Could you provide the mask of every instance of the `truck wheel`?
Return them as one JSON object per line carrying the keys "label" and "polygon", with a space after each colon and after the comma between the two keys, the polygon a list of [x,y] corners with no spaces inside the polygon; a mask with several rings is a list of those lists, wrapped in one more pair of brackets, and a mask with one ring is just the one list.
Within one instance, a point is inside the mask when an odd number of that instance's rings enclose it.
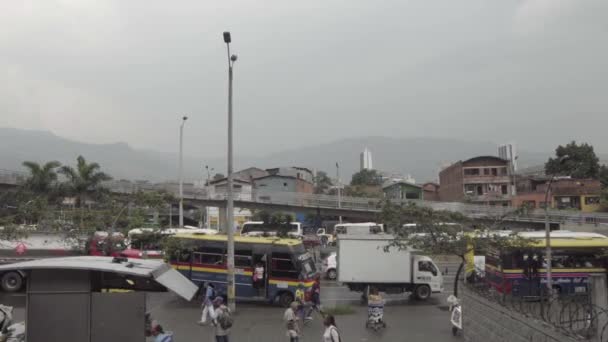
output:
{"label": "truck wheel", "polygon": [[420,300],[427,300],[431,295],[431,291],[429,286],[427,285],[420,285],[415,288],[415,297]]}
{"label": "truck wheel", "polygon": [[289,292],[283,292],[279,297],[278,301],[281,306],[286,308],[289,307],[294,300],[294,296]]}
{"label": "truck wheel", "polygon": [[16,292],[20,290],[23,285],[23,279],[20,273],[12,271],[4,274],[0,281],[0,285],[5,292]]}
{"label": "truck wheel", "polygon": [[335,269],[331,269],[327,271],[327,278],[330,280],[336,280],[337,278],[337,273]]}

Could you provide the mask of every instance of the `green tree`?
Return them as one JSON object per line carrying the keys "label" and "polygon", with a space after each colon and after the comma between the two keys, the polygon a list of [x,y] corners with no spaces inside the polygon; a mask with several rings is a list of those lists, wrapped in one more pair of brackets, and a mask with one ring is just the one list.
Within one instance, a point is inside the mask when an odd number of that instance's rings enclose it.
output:
{"label": "green tree", "polygon": [[[414,203],[402,204],[394,204],[386,200],[378,217],[379,222],[383,222],[387,230],[393,233],[395,238],[392,243],[385,247],[385,251],[390,252],[391,248],[405,249],[414,248],[430,255],[450,255],[459,257],[461,261],[454,281],[454,293],[457,297],[459,280],[466,262],[466,256],[475,249],[485,249],[491,245],[499,249],[509,246],[515,246],[524,247],[529,242],[516,236],[501,236],[497,234],[480,233],[494,230],[499,222],[503,220],[506,216],[496,219],[495,223],[491,226],[482,225],[457,212],[442,210],[433,210],[432,208],[419,206]],[[407,223],[415,223],[416,227],[403,227]]]}
{"label": "green tree", "polygon": [[317,194],[323,194],[327,193],[327,192],[332,185],[332,181],[331,180],[328,176],[326,172],[322,171],[318,171],[315,176],[314,179],[314,193]]}
{"label": "green tree", "polygon": [[62,166],[59,170],[60,173],[67,177],[67,182],[66,184],[68,193],[76,197],[76,206],[80,208],[83,206],[88,195],[91,195],[96,193],[103,189],[102,182],[111,180],[113,178],[100,170],[100,165],[97,163],[87,163],[84,157],[80,156],[77,159],[76,169],[70,166]]}
{"label": "green tree", "polygon": [[25,188],[35,193],[39,194],[48,195],[55,190],[55,186],[57,181],[57,176],[56,169],[62,165],[57,161],[51,161],[41,165],[38,163],[30,161],[26,161],[21,164],[29,170],[29,176],[24,185]]}
{"label": "green tree", "polygon": [[606,165],[602,165],[600,168],[599,174],[599,178],[604,189],[608,188],[608,166]]}
{"label": "green tree", "polygon": [[549,175],[557,175],[570,176],[574,178],[592,178],[597,179],[600,172],[599,158],[595,154],[593,146],[586,143],[578,144],[574,141],[565,146],[559,145],[555,151],[555,158],[550,158],[545,164],[545,172]]}
{"label": "green tree", "polygon": [[382,184],[382,177],[376,170],[364,169],[354,174],[353,175],[350,184],[354,186],[361,185],[373,186],[377,186]]}

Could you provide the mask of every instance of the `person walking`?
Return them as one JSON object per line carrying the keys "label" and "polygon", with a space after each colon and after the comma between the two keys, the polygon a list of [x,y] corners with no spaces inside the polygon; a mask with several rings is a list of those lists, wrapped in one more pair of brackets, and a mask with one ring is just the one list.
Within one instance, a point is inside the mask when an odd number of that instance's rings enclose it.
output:
{"label": "person walking", "polygon": [[229,336],[231,327],[233,323],[231,313],[228,307],[227,308],[224,304],[223,298],[218,296],[212,301],[212,305],[209,307],[209,315],[215,327],[215,332],[216,342],[229,342]]}
{"label": "person walking", "polygon": [[298,302],[295,301],[290,304],[290,307],[286,309],[283,318],[286,324],[287,333],[286,334],[290,342],[299,342],[300,330],[298,322],[298,316],[296,313],[299,306]]}
{"label": "person walking", "polygon": [[209,316],[209,309],[212,305],[212,301],[215,297],[215,292],[214,285],[211,283],[207,283],[205,287],[204,288],[205,294],[202,303],[202,314],[201,319],[199,322],[200,326],[206,324]]}
{"label": "person walking", "polygon": [[339,332],[336,325],[334,316],[332,315],[327,315],[325,319],[324,320],[325,331],[324,332],[322,341],[325,342],[341,342],[341,340]]}

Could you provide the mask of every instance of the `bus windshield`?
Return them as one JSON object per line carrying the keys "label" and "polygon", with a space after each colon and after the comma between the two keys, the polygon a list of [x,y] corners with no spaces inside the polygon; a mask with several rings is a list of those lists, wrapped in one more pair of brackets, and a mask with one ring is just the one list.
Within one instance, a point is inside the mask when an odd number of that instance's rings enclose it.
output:
{"label": "bus windshield", "polygon": [[309,279],[315,277],[316,273],[316,269],[314,261],[310,253],[306,252],[297,256],[297,261],[299,268],[300,266],[302,276],[306,279]]}

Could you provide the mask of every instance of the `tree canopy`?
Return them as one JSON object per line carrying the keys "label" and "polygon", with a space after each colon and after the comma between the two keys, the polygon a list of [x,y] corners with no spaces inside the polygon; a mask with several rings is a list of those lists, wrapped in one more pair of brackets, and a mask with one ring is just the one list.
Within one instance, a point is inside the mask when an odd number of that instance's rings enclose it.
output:
{"label": "tree canopy", "polygon": [[599,159],[595,154],[593,146],[586,143],[577,144],[574,140],[565,146],[559,145],[555,151],[555,158],[549,158],[545,165],[545,172],[549,175],[555,175],[570,176],[574,178],[592,178],[597,179],[600,173],[600,168]]}
{"label": "tree canopy", "polygon": [[326,172],[322,171],[318,171],[315,176],[314,179],[314,193],[317,194],[326,194],[332,185],[332,182]]}
{"label": "tree canopy", "polygon": [[50,161],[42,165],[38,163],[30,161],[23,162],[23,166],[27,168],[29,172],[29,176],[25,183],[25,187],[29,190],[39,194],[49,194],[56,189],[54,188],[58,177],[57,176],[56,169],[62,165],[56,161]]}
{"label": "tree canopy", "polygon": [[354,186],[360,185],[377,186],[382,184],[382,178],[380,174],[376,170],[370,169],[364,169],[354,174],[353,175],[350,184]]}

